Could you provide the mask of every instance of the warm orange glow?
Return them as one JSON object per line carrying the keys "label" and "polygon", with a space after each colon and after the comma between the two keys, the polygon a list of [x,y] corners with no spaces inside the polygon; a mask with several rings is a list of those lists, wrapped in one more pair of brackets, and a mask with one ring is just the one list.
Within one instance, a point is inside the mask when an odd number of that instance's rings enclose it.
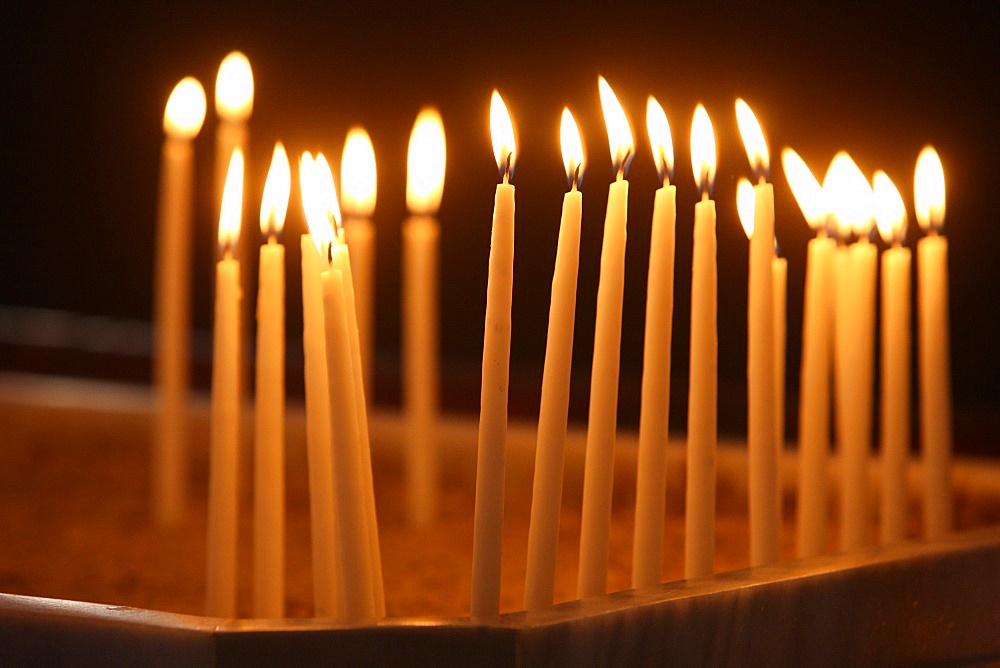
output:
{"label": "warm orange glow", "polygon": [[233,152],[230,160],[221,203],[218,236],[218,242],[223,253],[230,253],[238,241],[241,226],[244,174],[244,157],[242,152],[238,147]]}
{"label": "warm orange glow", "polygon": [[654,97],[650,96],[647,101],[646,117],[647,131],[657,171],[662,182],[668,184],[673,175],[674,157],[670,127],[661,105]]}
{"label": "warm orange glow", "polygon": [[942,164],[938,155],[934,148],[928,146],[922,150],[916,164],[914,183],[914,197],[917,221],[923,230],[939,232],[943,229],[945,214],[945,184]]}
{"label": "warm orange glow", "polygon": [[907,215],[904,203],[898,190],[886,173],[878,170],[874,175],[873,184],[876,222],[880,235],[887,244],[900,244],[905,237],[905,232]]}
{"label": "warm orange glow", "polygon": [[584,169],[585,155],[581,137],[576,121],[568,108],[564,108],[561,118],[560,135],[561,150],[568,182],[574,190],[579,187],[582,182]]}
{"label": "warm orange glow", "polygon": [[406,195],[407,207],[412,215],[435,215],[440,205],[443,191],[446,159],[446,148],[443,124],[440,114],[434,109],[426,108],[419,113],[410,136],[407,160],[407,178]]}
{"label": "warm orange glow", "polygon": [[227,55],[220,65],[216,81],[215,100],[217,114],[224,120],[233,121],[244,121],[250,117],[253,108],[254,92],[254,84],[252,72],[249,61],[245,55],[237,50]]}
{"label": "warm orange glow", "polygon": [[717,164],[717,152],[714,131],[711,121],[703,105],[699,104],[696,108],[692,122],[691,137],[691,149],[692,167],[696,183],[702,196],[710,195],[714,182]]}
{"label": "warm orange glow", "polygon": [[874,206],[872,189],[867,179],[847,153],[841,151],[833,159],[825,177],[823,187],[836,222],[839,236],[843,239],[848,239],[852,231],[860,238],[867,238],[874,223]]}
{"label": "warm orange glow", "polygon": [[164,132],[175,139],[192,139],[198,135],[205,119],[206,111],[206,95],[199,81],[192,77],[185,77],[174,88],[170,95],[165,109],[163,125]]}
{"label": "warm orange glow", "polygon": [[286,215],[291,186],[290,166],[287,154],[281,142],[277,142],[273,152],[272,159],[263,190],[260,217],[261,232],[266,236],[281,234]]}
{"label": "warm orange glow", "polygon": [[326,257],[329,245],[335,238],[333,228],[324,203],[316,162],[312,155],[307,152],[302,155],[300,162],[299,177],[302,202],[310,234],[321,256]]}
{"label": "warm orange glow", "polygon": [[748,239],[752,238],[754,229],[755,207],[756,194],[752,185],[746,178],[742,177],[738,180],[737,195],[737,208],[740,221]]}
{"label": "warm orange glow", "polygon": [[630,125],[624,110],[610,86],[604,78],[599,75],[599,94],[609,140],[610,152],[614,170],[618,179],[623,179],[634,156],[634,140]]}
{"label": "warm orange glow", "polygon": [[343,210],[346,216],[371,217],[375,208],[377,190],[376,163],[372,142],[367,132],[363,128],[357,127],[351,129],[348,133],[342,155],[341,174],[341,189]]}
{"label": "warm orange glow", "polygon": [[736,101],[736,112],[737,122],[750,164],[758,181],[763,181],[769,175],[769,153],[766,141],[760,125],[753,112],[744,100],[739,97]]}
{"label": "warm orange glow", "polygon": [[791,190],[807,222],[813,230],[821,230],[825,228],[827,218],[829,213],[823,189],[809,168],[798,154],[790,148],[785,148],[782,152],[782,165],[785,176]]}
{"label": "warm orange glow", "polygon": [[490,127],[493,149],[497,165],[504,182],[507,182],[513,173],[517,157],[515,133],[512,120],[508,110],[498,91],[494,90],[491,97],[490,114]]}

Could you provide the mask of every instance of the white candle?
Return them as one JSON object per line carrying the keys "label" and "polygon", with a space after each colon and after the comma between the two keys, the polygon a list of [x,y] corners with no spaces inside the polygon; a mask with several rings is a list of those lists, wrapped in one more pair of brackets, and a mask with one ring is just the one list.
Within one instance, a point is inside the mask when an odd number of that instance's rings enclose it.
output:
{"label": "white candle", "polygon": [[[775,400],[774,418],[775,422],[775,438],[779,463],[784,448],[785,438],[785,390],[787,327],[786,319],[787,301],[787,259],[777,255],[778,248],[776,243],[775,257],[772,258],[771,267],[773,303],[774,378]],[[780,517],[781,499],[780,484],[776,484],[775,489]]]}
{"label": "white candle", "polygon": [[284,246],[278,242],[287,209],[290,187],[290,166],[284,148],[279,141],[275,147],[262,198],[260,221],[266,243],[260,247],[257,312],[256,391],[254,442],[254,615],[258,618],[278,618],[284,616],[284,539],[285,487],[284,483],[285,326]]}
{"label": "white candle", "polygon": [[876,221],[880,235],[891,247],[883,252],[881,260],[881,374],[880,409],[881,471],[881,543],[886,545],[900,542],[906,538],[908,507],[906,485],[906,470],[909,457],[910,429],[910,367],[911,363],[910,318],[911,251],[902,245],[905,236],[906,210],[899,192],[886,174],[880,171],[875,173],[873,182],[876,208]]}
{"label": "white candle", "polygon": [[945,189],[943,168],[935,149],[928,147],[921,152],[915,172],[915,205],[918,224],[928,233],[917,244],[918,335],[921,449],[925,479],[924,532],[927,537],[936,538],[951,531],[953,520],[951,481],[952,423],[948,298],[948,242],[942,233],[945,213]]}
{"label": "white candle", "polygon": [[513,127],[509,114],[498,92],[494,91],[491,102],[491,130],[494,152],[503,180],[497,187],[492,227],[485,324],[477,466],[471,597],[471,613],[473,617],[491,616],[499,613],[502,533],[509,368],[514,239],[514,186],[509,183],[516,157]]}
{"label": "white candle", "polygon": [[425,109],[419,114],[412,130],[408,152],[407,203],[411,216],[403,225],[402,301],[403,305],[403,409],[407,425],[406,472],[407,510],[412,525],[426,527],[436,520],[439,506],[438,455],[436,443],[440,366],[438,336],[438,278],[440,225],[435,217],[442,199],[446,160],[445,136],[441,117],[435,109]]}
{"label": "white candle", "polygon": [[793,193],[807,221],[818,235],[808,243],[805,285],[799,406],[799,470],[796,555],[801,558],[822,554],[826,550],[830,416],[832,284],[832,269],[836,242],[827,236],[825,225],[828,213],[821,186],[798,155],[789,148],[782,152],[783,170]]}
{"label": "white candle", "polygon": [[348,133],[343,150],[341,174],[342,201],[344,217],[344,229],[352,263],[352,278],[355,291],[365,395],[369,401],[374,401],[374,393],[375,269],[375,229],[372,219],[375,207],[377,191],[376,166],[374,151],[368,134],[363,128],[352,128]]}
{"label": "white candle", "polygon": [[571,373],[582,210],[582,194],[578,188],[582,180],[584,164],[584,152],[578,128],[568,108],[564,108],[561,121],[561,141],[563,157],[570,189],[564,196],[552,284],[545,358],[543,372],[527,552],[524,606],[529,610],[552,605],[554,598],[554,585],[559,528]]}
{"label": "white candle", "polygon": [[609,188],[601,257],[601,266],[598,292],[585,460],[578,581],[579,598],[605,594],[606,587],[612,496],[614,448],[616,433],[621,342],[621,335],[628,190],[629,184],[625,177],[634,152],[633,136],[626,115],[612,90],[603,77],[599,77],[599,89],[616,179]]}
{"label": "white candle", "polygon": [[693,242],[687,447],[687,469],[685,523],[685,579],[710,576],[714,570],[718,355],[717,309],[716,210],[710,195],[716,171],[717,153],[713,127],[705,109],[700,103],[695,110],[691,133],[691,149],[693,173],[702,199],[695,207]]}
{"label": "white candle", "polygon": [[646,305],[636,491],[635,528],[633,546],[632,587],[655,585],[662,581],[663,549],[666,485],[666,451],[669,429],[669,414],[676,212],[676,187],[669,183],[673,169],[673,152],[671,135],[665,114],[655,98],[649,97],[647,103],[647,129],[655,162],[662,184],[655,194],[652,222]]}
{"label": "white candle", "polygon": [[163,146],[157,229],[157,254],[155,296],[154,382],[156,403],[152,470],[153,514],[159,524],[176,526],[186,513],[188,466],[186,428],[190,369],[190,322],[191,240],[194,164],[193,140],[199,132],[205,118],[206,102],[204,90],[196,79],[188,76],[175,86],[166,105],[163,126],[167,136]]}
{"label": "white candle", "polygon": [[238,470],[240,409],[239,392],[239,315],[241,298],[239,261],[233,257],[232,250],[239,236],[242,207],[244,162],[242,153],[237,149],[232,155],[220,213],[219,242],[224,256],[216,265],[216,283],[210,428],[209,490],[207,539],[206,616],[233,618],[237,614],[237,583]]}

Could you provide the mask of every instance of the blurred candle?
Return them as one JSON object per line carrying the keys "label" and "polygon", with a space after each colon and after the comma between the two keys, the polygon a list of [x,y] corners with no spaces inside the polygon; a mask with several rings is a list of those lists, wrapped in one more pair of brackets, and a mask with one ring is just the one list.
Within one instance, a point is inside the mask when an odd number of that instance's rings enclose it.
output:
{"label": "blurred candle", "polygon": [[714,567],[718,357],[717,311],[716,207],[710,195],[716,173],[717,151],[713,127],[705,108],[699,104],[695,110],[691,133],[691,154],[694,177],[702,199],[696,204],[693,242],[689,379],[685,529],[685,579],[706,577],[712,574]]}
{"label": "blurred candle", "polygon": [[881,386],[880,401],[881,479],[881,543],[887,545],[905,540],[908,509],[906,486],[906,469],[909,456],[910,426],[910,323],[911,251],[902,245],[905,238],[906,212],[902,198],[890,178],[882,171],[875,173],[873,182],[877,228],[882,238],[890,247],[881,254]]}
{"label": "blurred candle", "polygon": [[369,401],[373,401],[375,284],[375,230],[372,219],[376,203],[377,185],[375,155],[370,137],[363,128],[355,127],[348,132],[343,151],[341,173],[342,202],[345,235],[352,262],[352,277],[355,289],[365,396]]}
{"label": "blurred candle", "polygon": [[579,189],[583,177],[584,151],[578,127],[568,108],[564,108],[561,119],[560,135],[563,159],[570,188],[564,197],[552,284],[545,358],[543,372],[527,552],[524,606],[528,610],[553,605],[554,585],[561,504],[574,330],[582,209],[582,195]]}
{"label": "blurred candle", "polygon": [[826,233],[827,208],[822,188],[798,154],[786,148],[782,154],[783,172],[806,220],[817,236],[808,243],[805,285],[799,407],[799,470],[796,554],[800,558],[821,555],[826,549],[830,417],[832,282],[832,267],[836,244]]}
{"label": "blurred candle", "polygon": [[192,211],[194,176],[193,140],[202,128],[206,109],[206,98],[201,84],[193,77],[186,77],[175,86],[165,108],[163,126],[166,138],[163,144],[157,230],[155,304],[154,382],[156,401],[153,459],[153,515],[160,524],[174,526],[181,521],[186,507],[188,467],[186,422],[188,405],[190,362],[190,303]]}
{"label": "blurred candle", "polygon": [[437,519],[440,494],[436,440],[440,388],[438,278],[440,226],[436,216],[442,197],[446,163],[446,146],[442,119],[435,109],[424,109],[418,115],[411,134],[407,162],[407,205],[411,216],[403,224],[402,304],[403,308],[403,410],[407,426],[406,471],[407,509],[411,525],[427,527]]}
{"label": "blurred candle", "polygon": [[927,146],[919,156],[915,171],[915,206],[918,223],[927,234],[917,243],[918,337],[921,447],[925,480],[925,535],[932,539],[951,531],[953,519],[951,490],[952,412],[951,402],[948,285],[948,243],[943,231],[945,208],[945,186],[943,170],[939,156],[933,148]]}
{"label": "blurred candle", "polygon": [[602,249],[597,303],[585,461],[581,526],[578,592],[580,598],[605,594],[606,588],[612,497],[614,449],[616,431],[621,345],[621,336],[628,191],[629,184],[625,177],[634,154],[634,143],[631,128],[624,111],[611,88],[603,77],[599,77],[599,93],[608,134],[612,163],[616,178],[609,188]]}
{"label": "blurred candle", "polygon": [[232,254],[239,236],[242,211],[244,161],[242,152],[237,149],[232,154],[221,208],[218,238],[222,257],[216,265],[216,283],[211,396],[209,482],[207,541],[206,616],[234,618],[237,610],[237,546],[239,435],[240,413],[239,388],[239,315],[241,298],[239,261]]}
{"label": "blurred candle", "polygon": [[[783,451],[785,440],[785,392],[787,325],[786,321],[787,299],[787,259],[780,256],[780,246],[775,239],[775,249],[771,264],[772,272],[774,361],[774,377],[775,399],[774,413],[775,427],[775,440],[777,444],[778,462]],[[776,482],[775,489],[778,506],[778,516],[780,521],[781,501],[780,482]]]}
{"label": "blurred candle", "polygon": [[660,583],[662,579],[666,480],[666,447],[668,442],[673,301],[676,209],[676,187],[670,183],[673,171],[674,159],[670,128],[662,108],[655,98],[648,97],[646,113],[647,130],[655,163],[662,185],[655,193],[652,222],[647,290],[638,453],[634,541],[633,550],[632,587],[641,587]]}
{"label": "blurred candle", "polygon": [[494,91],[491,99],[490,124],[494,153],[502,179],[496,190],[490,251],[482,371],[481,410],[479,423],[471,598],[471,613],[473,617],[497,615],[499,611],[508,391],[514,239],[514,186],[508,182],[515,166],[516,150],[513,126],[509,113],[498,92]]}

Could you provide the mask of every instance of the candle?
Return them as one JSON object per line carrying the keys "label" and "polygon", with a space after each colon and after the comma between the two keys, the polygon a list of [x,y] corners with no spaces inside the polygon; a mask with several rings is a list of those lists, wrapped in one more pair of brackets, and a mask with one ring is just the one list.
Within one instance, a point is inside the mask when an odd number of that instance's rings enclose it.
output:
{"label": "candle", "polygon": [[194,154],[192,142],[199,132],[205,118],[206,102],[204,90],[196,79],[188,76],[175,86],[166,105],[163,124],[166,139],[163,146],[157,229],[157,255],[155,297],[154,382],[156,402],[153,454],[153,515],[160,524],[175,526],[183,518],[187,499],[187,436],[186,429],[189,386],[191,241]]}
{"label": "candle", "polygon": [[776,441],[775,418],[774,302],[772,287],[772,260],[774,256],[774,219],[773,186],[765,181],[769,170],[769,152],[760,126],[749,106],[741,99],[736,100],[736,116],[748,157],[758,182],[753,188],[755,203],[750,234],[750,249],[748,291],[748,341],[747,345],[749,498],[750,536],[750,562],[752,566],[764,565],[779,560],[781,512],[777,479],[780,442]]}
{"label": "candle", "polygon": [[880,397],[881,485],[881,544],[891,544],[905,540],[908,509],[906,486],[906,470],[909,454],[910,430],[910,279],[911,250],[901,245],[905,237],[906,213],[902,198],[890,178],[883,171],[875,172],[873,181],[878,231],[890,248],[883,252],[881,260],[881,389]]}
{"label": "candle", "polygon": [[239,237],[242,209],[244,160],[238,148],[232,155],[221,207],[219,229],[219,244],[223,256],[216,265],[216,284],[210,424],[209,490],[207,539],[206,616],[236,617],[239,432],[240,414],[239,387],[239,356],[240,264],[232,252]]}
{"label": "candle", "polygon": [[356,127],[348,132],[342,155],[341,180],[345,235],[352,261],[352,279],[355,289],[365,395],[369,400],[373,400],[375,300],[375,230],[372,219],[376,201],[377,187],[375,155],[369,135],[364,129]]}
{"label": "candle", "polygon": [[578,594],[580,598],[604,594],[606,587],[612,496],[614,447],[616,432],[626,237],[627,203],[629,184],[625,177],[634,154],[633,135],[627,118],[613,91],[603,77],[599,77],[599,90],[616,180],[610,185],[605,220],[597,304],[585,459],[578,580]]}
{"label": "candle", "polygon": [[948,243],[943,231],[945,208],[945,188],[943,170],[939,157],[933,148],[927,146],[919,156],[915,172],[915,206],[918,223],[927,234],[917,244],[918,333],[921,448],[925,480],[925,535],[930,538],[939,537],[952,529],[951,468],[952,428],[948,299]]}
{"label": "candle", "polygon": [[817,236],[808,243],[805,285],[799,406],[799,473],[796,554],[801,558],[822,554],[826,547],[828,488],[827,482],[829,453],[831,364],[831,309],[832,267],[837,243],[826,234],[827,208],[821,186],[796,152],[786,148],[782,154],[783,172],[806,220]]}
{"label": "candle", "polygon": [[406,472],[407,510],[411,524],[426,527],[436,520],[439,505],[438,456],[436,444],[440,368],[438,334],[439,309],[438,304],[438,256],[440,225],[435,217],[442,198],[446,159],[446,147],[442,119],[436,110],[426,108],[418,115],[413,128],[408,149],[407,204],[411,215],[403,225],[402,301],[403,305],[403,410],[407,425]]}
{"label": "candle", "polygon": [[538,425],[535,465],[528,539],[524,606],[528,610],[552,605],[561,507],[565,443],[568,416],[582,212],[582,194],[579,189],[583,175],[585,156],[578,127],[569,109],[564,107],[561,119],[560,136],[564,164],[570,189],[564,196],[550,300],[549,318]]}
{"label": "candle", "polygon": [[655,98],[648,97],[646,111],[647,131],[655,163],[662,185],[655,193],[651,232],[644,341],[636,491],[635,526],[633,546],[632,585],[638,587],[657,584],[662,581],[664,523],[666,487],[666,448],[668,439],[672,332],[676,204],[676,186],[669,184],[673,171],[673,150],[670,128],[662,108]]}
{"label": "candle", "polygon": [[278,242],[287,209],[290,187],[290,166],[283,146],[279,141],[275,146],[263,193],[260,217],[261,230],[267,242],[260,247],[258,300],[257,304],[256,401],[254,419],[254,614],[257,618],[278,618],[284,615],[284,523],[285,503],[284,466],[285,326],[284,246]]}
{"label": "candle", "polygon": [[[785,444],[785,392],[787,325],[786,320],[787,298],[787,259],[780,256],[780,247],[775,239],[775,249],[771,264],[773,304],[774,377],[775,399],[774,413],[775,427],[775,438],[779,460]],[[781,500],[780,485],[776,482],[775,489],[780,517]]]}
{"label": "candle", "polygon": [[837,344],[836,361],[838,368],[837,433],[841,459],[841,549],[846,550],[858,549],[868,543],[871,524],[868,475],[871,446],[874,357],[874,330],[877,254],[874,245],[868,240],[874,220],[874,206],[871,186],[850,157],[842,151],[834,159],[823,182],[843,239],[853,231],[858,238],[857,242],[838,254]]}
{"label": "candle", "polygon": [[516,148],[513,127],[507,108],[498,92],[494,91],[491,99],[490,122],[494,153],[502,179],[496,190],[490,249],[482,370],[481,411],[479,423],[471,598],[471,613],[473,617],[497,615],[499,610],[501,556],[510,342],[514,238],[514,186],[509,183],[516,161]]}
{"label": "candle", "polygon": [[685,529],[685,579],[710,576],[714,570],[716,450],[717,440],[717,381],[718,372],[716,226],[715,202],[709,198],[716,173],[717,153],[713,127],[705,108],[699,104],[695,110],[691,133],[691,150],[693,173],[702,199],[695,206],[693,245],[687,448],[687,467]]}

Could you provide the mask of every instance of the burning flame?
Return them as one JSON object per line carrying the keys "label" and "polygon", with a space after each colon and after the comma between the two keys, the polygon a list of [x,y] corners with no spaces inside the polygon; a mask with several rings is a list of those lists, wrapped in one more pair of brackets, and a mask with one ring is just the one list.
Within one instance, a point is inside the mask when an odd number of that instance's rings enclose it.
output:
{"label": "burning flame", "polygon": [[290,166],[287,154],[281,142],[277,142],[273,152],[272,159],[263,190],[260,214],[260,222],[262,234],[266,236],[281,234],[286,215],[291,186]]}
{"label": "burning flame", "polygon": [[714,183],[717,160],[717,152],[714,132],[711,121],[703,105],[699,104],[696,108],[692,122],[691,137],[691,147],[692,167],[696,183],[703,198],[710,195]]}
{"label": "burning flame", "polygon": [[841,150],[833,159],[825,177],[823,187],[836,220],[839,236],[843,239],[847,239],[853,229],[859,238],[867,238],[874,222],[874,206],[872,189],[867,179],[847,153]]}
{"label": "burning flame", "polygon": [[341,176],[341,189],[344,213],[350,216],[371,217],[375,208],[377,187],[375,155],[370,137],[364,129],[357,127],[351,129],[348,133],[342,155]]}
{"label": "burning flame", "polygon": [[647,101],[646,117],[647,131],[655,163],[660,179],[666,186],[673,176],[674,160],[671,131],[665,114],[660,103],[651,95]]}
{"label": "burning flame", "polygon": [[927,231],[938,232],[942,230],[945,216],[945,186],[943,168],[940,158],[933,147],[927,146],[921,152],[917,161],[914,179],[914,195],[917,220],[921,228]]}
{"label": "burning flame", "polygon": [[242,209],[244,174],[244,157],[242,151],[238,148],[233,151],[229,165],[222,198],[219,223],[218,238],[220,249],[223,254],[231,252],[238,240],[240,232]]}
{"label": "burning flame", "polygon": [[198,135],[205,119],[206,111],[206,98],[204,90],[198,80],[193,77],[185,77],[175,86],[168,99],[164,114],[163,127],[165,133],[176,139],[192,139]]}
{"label": "burning flame", "polygon": [[245,55],[237,50],[227,55],[220,65],[216,81],[215,96],[216,110],[219,116],[225,120],[232,121],[244,121],[250,117],[253,108],[254,88],[253,77],[249,61]]}
{"label": "burning flame", "polygon": [[410,136],[407,160],[407,183],[406,196],[407,206],[411,214],[420,215],[435,215],[441,203],[445,173],[446,151],[444,130],[441,116],[435,109],[427,108],[419,113]]}
{"label": "burning flame", "polygon": [[[339,216],[339,210],[329,208],[329,202],[324,199],[329,196],[325,193],[324,180],[333,186],[328,164],[321,153],[315,158],[307,152],[302,155],[300,162],[300,187],[303,207],[311,236],[321,256],[326,256],[329,245],[337,240],[331,220]],[[335,189],[333,205],[336,206]],[[320,161],[325,168],[321,168]]]}
{"label": "burning flame", "polygon": [[735,106],[738,127],[747,153],[748,158],[757,180],[761,182],[765,180],[769,174],[769,153],[766,141],[760,125],[753,112],[744,100],[737,98]]}
{"label": "burning flame", "polygon": [[630,124],[624,111],[615,94],[605,79],[599,75],[598,83],[600,99],[608,135],[610,151],[614,170],[618,179],[624,179],[634,155],[634,142]]}
{"label": "burning flame", "polygon": [[494,90],[491,97],[490,114],[490,126],[493,149],[499,172],[506,184],[512,175],[516,161],[516,140],[512,121],[508,110],[498,91]]}
{"label": "burning flame", "polygon": [[752,185],[746,178],[742,177],[738,180],[737,195],[737,208],[739,217],[744,230],[748,239],[752,238],[754,229],[755,209],[755,204],[756,194]]}
{"label": "burning flame", "polygon": [[584,169],[585,155],[581,137],[576,121],[568,108],[564,108],[561,118],[560,133],[560,138],[563,161],[566,170],[567,180],[572,189],[577,189],[582,183]]}
{"label": "burning flame", "polygon": [[814,231],[823,230],[829,213],[823,189],[809,168],[798,154],[790,148],[785,148],[782,152],[782,165],[785,176],[791,190],[807,222]]}
{"label": "burning flame", "polygon": [[905,237],[907,215],[904,203],[898,190],[886,173],[882,171],[876,171],[873,181],[875,216],[878,230],[883,240],[888,244],[900,244]]}

